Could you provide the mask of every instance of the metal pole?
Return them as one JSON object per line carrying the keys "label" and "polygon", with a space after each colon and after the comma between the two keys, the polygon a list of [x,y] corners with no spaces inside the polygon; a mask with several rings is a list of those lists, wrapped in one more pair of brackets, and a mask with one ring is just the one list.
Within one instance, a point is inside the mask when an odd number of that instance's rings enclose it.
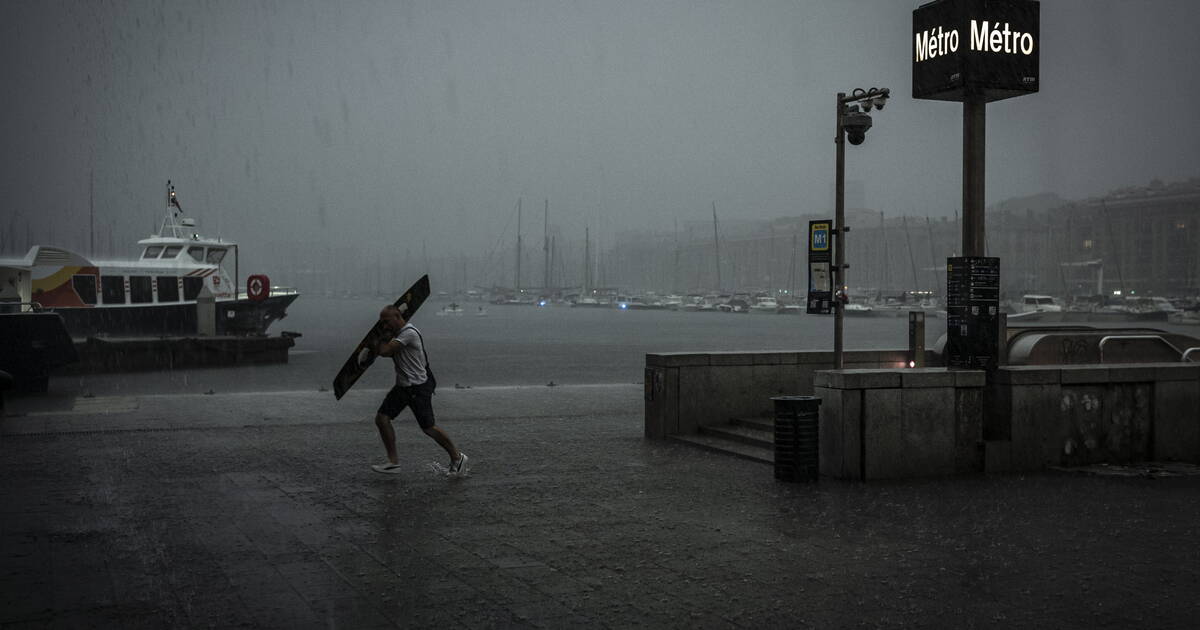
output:
{"label": "metal pole", "polygon": [[845,148],[842,118],[843,100],[846,94],[838,92],[836,103],[836,169],[835,192],[835,226],[834,233],[835,261],[831,276],[835,283],[833,289],[834,329],[834,369],[844,368],[843,345],[843,310],[841,301],[838,297],[840,289],[845,286],[844,271],[845,236],[844,231],[844,204]]}
{"label": "metal pole", "polygon": [[986,103],[983,98],[977,95],[968,95],[963,102],[963,201],[962,246],[963,256],[973,257],[986,255],[984,206],[985,202],[985,181]]}

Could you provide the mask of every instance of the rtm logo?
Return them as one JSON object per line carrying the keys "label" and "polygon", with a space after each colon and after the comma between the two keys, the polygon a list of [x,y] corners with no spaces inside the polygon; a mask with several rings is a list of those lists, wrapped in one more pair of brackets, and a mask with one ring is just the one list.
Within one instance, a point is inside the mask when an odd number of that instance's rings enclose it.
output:
{"label": "rtm logo", "polygon": [[[1004,23],[1001,29],[999,23],[970,20],[970,51],[1032,55],[1034,48],[1034,40],[1032,34],[1011,30],[1009,23]],[[958,51],[960,38],[957,28],[946,32],[942,27],[938,27],[915,34],[915,60],[919,62]]]}

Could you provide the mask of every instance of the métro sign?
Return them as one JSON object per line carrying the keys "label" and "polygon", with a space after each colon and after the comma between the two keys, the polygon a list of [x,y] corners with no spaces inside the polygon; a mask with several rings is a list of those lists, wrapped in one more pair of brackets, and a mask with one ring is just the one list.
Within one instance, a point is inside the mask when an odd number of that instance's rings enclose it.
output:
{"label": "m\u00e9tro sign", "polygon": [[1039,62],[1040,52],[1039,21],[1040,3],[1034,0],[935,0],[913,11],[913,36],[911,41],[913,98],[952,101],[962,101],[969,95],[977,95],[989,102],[1037,92],[1039,88]]}

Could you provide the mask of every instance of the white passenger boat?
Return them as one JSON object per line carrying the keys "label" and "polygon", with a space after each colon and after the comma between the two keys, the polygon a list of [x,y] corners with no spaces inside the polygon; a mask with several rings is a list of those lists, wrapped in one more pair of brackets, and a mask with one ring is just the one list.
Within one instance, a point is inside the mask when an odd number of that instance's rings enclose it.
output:
{"label": "white passenger boat", "polygon": [[[51,310],[61,315],[72,337],[139,335],[188,335],[197,333],[197,298],[205,290],[214,298],[217,334],[264,334],[273,322],[286,316],[286,308],[300,295],[294,289],[270,286],[265,275],[250,275],[244,291],[238,277],[238,243],[204,237],[197,233],[195,219],[181,217],[181,208],[168,181],[166,214],[158,233],[137,242],[140,248],[138,259],[92,259],[59,247],[33,246],[23,258],[0,259],[0,311]],[[221,264],[232,258],[235,273],[231,277]]]}

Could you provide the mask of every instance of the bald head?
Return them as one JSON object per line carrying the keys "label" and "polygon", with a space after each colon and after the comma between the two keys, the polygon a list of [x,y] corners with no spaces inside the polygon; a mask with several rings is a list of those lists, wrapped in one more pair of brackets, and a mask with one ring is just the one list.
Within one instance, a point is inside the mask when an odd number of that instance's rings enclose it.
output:
{"label": "bald head", "polygon": [[384,307],[380,312],[380,320],[387,327],[392,330],[398,330],[404,326],[407,321],[403,315],[408,308],[402,308],[389,304]]}

